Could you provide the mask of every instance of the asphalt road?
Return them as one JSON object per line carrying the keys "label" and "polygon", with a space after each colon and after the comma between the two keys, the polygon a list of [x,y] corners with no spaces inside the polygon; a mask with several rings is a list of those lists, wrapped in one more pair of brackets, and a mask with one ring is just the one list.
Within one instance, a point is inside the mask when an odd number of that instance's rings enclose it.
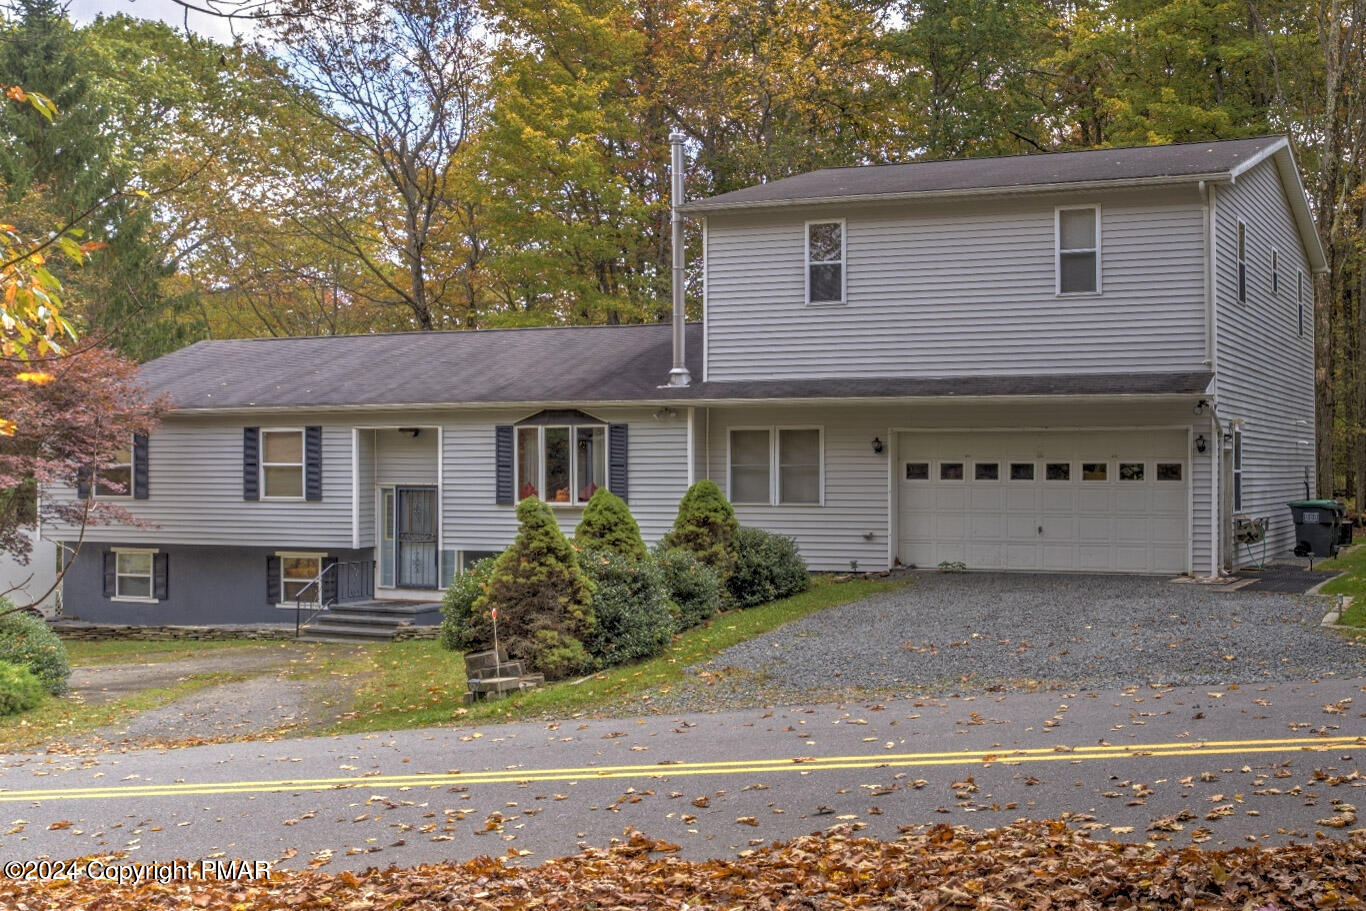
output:
{"label": "asphalt road", "polygon": [[725,857],[765,842],[849,824],[864,835],[895,839],[901,826],[948,823],[987,828],[1021,818],[1067,817],[1101,837],[1214,847],[1343,836],[1359,826],[1354,807],[1366,803],[1366,680],[1325,679],[1317,682],[1181,689],[1143,688],[898,700],[694,715],[442,729],[135,752],[0,757],[0,861],[126,852],[130,860],[215,859],[267,860],[291,869],[314,863],[332,871],[502,854],[529,863],[573,852],[582,844],[605,845],[631,828],[678,843],[687,857]]}

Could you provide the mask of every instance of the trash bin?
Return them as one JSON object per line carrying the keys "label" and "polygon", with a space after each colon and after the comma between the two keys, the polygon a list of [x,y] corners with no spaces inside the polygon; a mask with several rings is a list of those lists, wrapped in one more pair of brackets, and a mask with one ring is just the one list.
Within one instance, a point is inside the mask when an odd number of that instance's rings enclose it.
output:
{"label": "trash bin", "polygon": [[1344,518],[1341,524],[1340,536],[1338,542],[1340,547],[1350,546],[1353,542],[1355,520],[1348,518]]}
{"label": "trash bin", "polygon": [[1336,555],[1342,535],[1343,518],[1345,514],[1345,505],[1333,500],[1302,500],[1289,503],[1296,528],[1296,544],[1293,552],[1300,556],[1312,555],[1322,558],[1330,558]]}

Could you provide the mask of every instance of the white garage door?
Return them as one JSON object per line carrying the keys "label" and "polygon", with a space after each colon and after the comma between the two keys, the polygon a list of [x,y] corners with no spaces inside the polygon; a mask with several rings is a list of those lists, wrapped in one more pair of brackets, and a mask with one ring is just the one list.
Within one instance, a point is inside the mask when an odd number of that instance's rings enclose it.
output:
{"label": "white garage door", "polygon": [[1138,431],[942,432],[903,432],[898,438],[898,485],[899,556],[904,564],[933,568],[943,562],[961,562],[970,568],[1181,573],[1187,570],[1188,500],[1187,432],[1183,431]]}

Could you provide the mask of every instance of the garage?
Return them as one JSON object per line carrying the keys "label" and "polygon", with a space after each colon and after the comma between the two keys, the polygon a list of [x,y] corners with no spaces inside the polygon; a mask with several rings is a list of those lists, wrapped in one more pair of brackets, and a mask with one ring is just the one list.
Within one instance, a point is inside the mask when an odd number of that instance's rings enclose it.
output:
{"label": "garage", "polygon": [[972,569],[1181,573],[1188,570],[1189,499],[1188,430],[1139,429],[1131,430],[1025,431],[907,431],[897,434],[896,473],[898,552],[902,564],[932,568],[944,562],[961,563]]}

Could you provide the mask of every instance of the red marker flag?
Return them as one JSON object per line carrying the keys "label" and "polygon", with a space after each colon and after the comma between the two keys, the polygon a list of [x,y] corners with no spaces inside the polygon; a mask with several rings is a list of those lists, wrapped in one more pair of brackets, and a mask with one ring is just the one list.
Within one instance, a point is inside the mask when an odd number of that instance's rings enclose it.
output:
{"label": "red marker flag", "polygon": [[495,620],[496,620],[497,616],[497,612],[496,608],[492,608],[490,614],[491,612],[491,618]]}

